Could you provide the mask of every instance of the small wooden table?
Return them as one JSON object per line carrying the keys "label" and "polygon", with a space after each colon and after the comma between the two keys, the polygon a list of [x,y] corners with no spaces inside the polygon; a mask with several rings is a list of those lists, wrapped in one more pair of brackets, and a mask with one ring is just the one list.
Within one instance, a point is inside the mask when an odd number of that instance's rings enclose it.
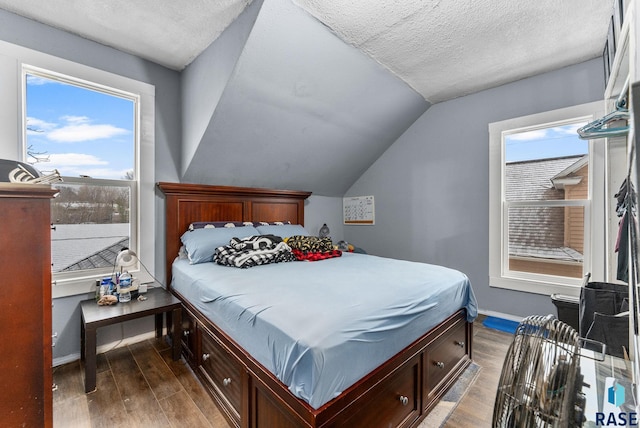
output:
{"label": "small wooden table", "polygon": [[160,286],[156,286],[143,295],[148,299],[141,301],[134,299],[126,303],[120,303],[110,306],[99,306],[94,299],[81,301],[81,358],[85,363],[85,392],[93,392],[96,388],[96,334],[99,327],[110,325],[155,314],[156,338],[162,337],[163,329],[163,314],[167,313],[167,333],[171,332],[172,350],[172,356],[174,360],[180,359],[181,347],[182,310],[180,300]]}

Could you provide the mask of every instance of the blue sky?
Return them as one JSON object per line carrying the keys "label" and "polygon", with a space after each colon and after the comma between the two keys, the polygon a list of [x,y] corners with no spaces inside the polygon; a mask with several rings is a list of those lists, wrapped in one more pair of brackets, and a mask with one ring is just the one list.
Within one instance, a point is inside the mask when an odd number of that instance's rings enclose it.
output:
{"label": "blue sky", "polygon": [[[86,175],[97,178],[122,179],[127,171],[134,170],[134,101],[35,76],[27,76],[27,145],[35,152],[41,152],[48,162],[39,162],[33,165],[40,171],[49,172],[56,168],[62,176],[76,177]],[[35,159],[31,158],[26,161],[31,163]]]}
{"label": "blue sky", "polygon": [[540,129],[512,134],[505,137],[505,162],[511,162],[538,159],[553,158],[574,155],[580,155],[588,153],[588,141],[580,139],[576,130],[587,123],[579,123]]}

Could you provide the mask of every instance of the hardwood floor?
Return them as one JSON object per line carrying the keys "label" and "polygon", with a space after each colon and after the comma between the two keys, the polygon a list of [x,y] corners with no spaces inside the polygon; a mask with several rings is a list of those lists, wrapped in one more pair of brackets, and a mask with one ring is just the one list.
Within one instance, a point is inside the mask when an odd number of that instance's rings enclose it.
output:
{"label": "hardwood floor", "polygon": [[447,421],[444,428],[472,428],[491,427],[495,397],[504,359],[509,346],[512,341],[513,335],[484,327],[479,319],[474,324],[473,360],[481,366],[480,374]]}
{"label": "hardwood floor", "polygon": [[[172,361],[170,347],[162,340],[149,340],[98,355],[97,390],[88,394],[84,394],[84,370],[79,361],[54,368],[53,378],[59,389],[54,394],[54,428],[89,427],[125,427],[129,428],[182,427],[196,428],[201,427],[228,428],[227,422],[184,360]],[[512,338],[509,334],[485,328],[478,320],[474,326],[474,359],[482,368],[478,378],[451,415],[445,426],[451,428],[473,428],[490,427],[496,390],[505,354]]]}

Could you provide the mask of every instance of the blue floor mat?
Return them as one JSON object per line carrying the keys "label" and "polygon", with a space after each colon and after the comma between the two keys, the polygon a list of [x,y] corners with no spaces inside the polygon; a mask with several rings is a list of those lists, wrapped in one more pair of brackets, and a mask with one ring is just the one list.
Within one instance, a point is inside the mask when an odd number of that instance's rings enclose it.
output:
{"label": "blue floor mat", "polygon": [[483,321],[483,325],[488,328],[490,328],[501,331],[514,334],[519,323],[518,322],[500,318],[489,316]]}

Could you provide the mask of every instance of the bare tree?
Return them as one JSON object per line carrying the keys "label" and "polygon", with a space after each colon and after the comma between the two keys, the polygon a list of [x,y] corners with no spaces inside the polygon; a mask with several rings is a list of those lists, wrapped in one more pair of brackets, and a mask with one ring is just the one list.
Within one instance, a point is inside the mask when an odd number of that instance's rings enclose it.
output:
{"label": "bare tree", "polygon": [[[46,162],[50,162],[49,155],[46,155],[46,152],[39,152],[34,149],[32,144],[27,147],[27,158],[34,160],[27,163],[32,164]],[[43,133],[44,131],[40,129],[37,129],[31,126],[27,125],[27,131],[39,133]]]}
{"label": "bare tree", "polygon": [[92,223],[104,224],[119,223],[127,223],[129,219],[129,192],[128,188],[105,186],[82,185],[78,187],[72,186],[59,185],[60,195],[52,201],[52,222],[59,224],[69,224]]}
{"label": "bare tree", "polygon": [[33,160],[27,162],[31,164],[37,163],[48,162],[50,161],[49,157],[50,156],[45,153],[47,152],[38,152],[34,150],[32,145],[27,146],[27,154],[28,160],[31,159]]}

